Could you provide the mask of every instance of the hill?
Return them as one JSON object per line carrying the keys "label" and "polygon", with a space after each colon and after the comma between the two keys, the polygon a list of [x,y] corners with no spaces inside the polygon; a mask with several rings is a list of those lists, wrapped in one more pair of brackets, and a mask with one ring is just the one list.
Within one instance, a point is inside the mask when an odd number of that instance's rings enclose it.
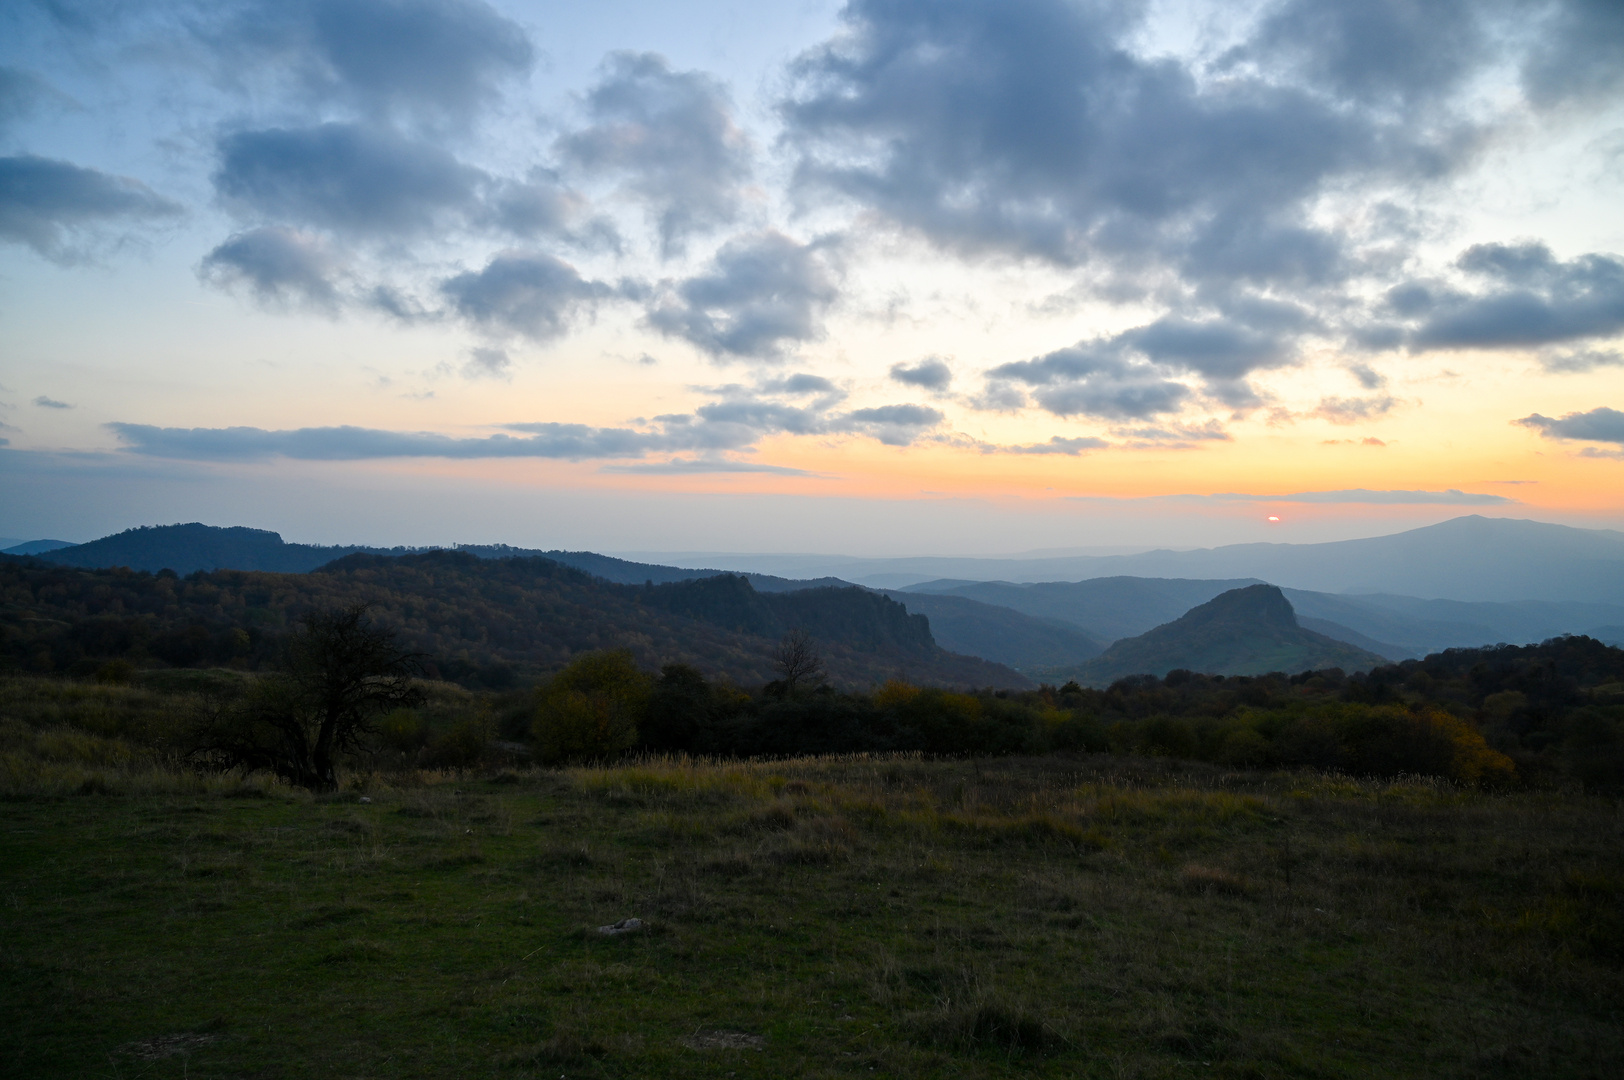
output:
{"label": "hill", "polygon": [[186,576],[59,567],[36,560],[0,559],[0,664],[13,669],[91,673],[109,658],[176,666],[229,665],[251,669],[274,662],[282,635],[307,611],[364,603],[409,646],[430,658],[434,674],[466,685],[498,687],[538,678],[588,650],[625,647],[649,670],[670,662],[688,662],[710,675],[756,685],[775,677],[770,653],[786,628],[802,627],[816,639],[836,685],[859,686],[898,677],[933,685],[1023,687],[1030,682],[1009,668],[941,650],[931,638],[928,621],[889,599],[856,587],[758,594],[745,579],[729,576],[652,586],[615,585],[546,558],[481,559],[464,552],[432,551],[392,556],[353,554],[308,574],[221,570]]}
{"label": "hill", "polygon": [[1196,607],[1178,619],[1136,637],[1121,640],[1075,671],[1080,683],[1102,687],[1128,675],[1153,674],[1159,677],[1179,668],[1208,674],[1245,675],[1338,668],[1348,671],[1366,670],[1386,663],[1380,656],[1300,627],[1291,604],[1276,586],[1261,584],[1230,590]]}

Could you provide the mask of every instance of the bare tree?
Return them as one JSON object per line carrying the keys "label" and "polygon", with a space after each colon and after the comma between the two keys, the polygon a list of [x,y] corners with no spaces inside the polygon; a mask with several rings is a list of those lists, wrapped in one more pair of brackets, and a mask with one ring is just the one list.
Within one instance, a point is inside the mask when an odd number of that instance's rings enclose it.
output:
{"label": "bare tree", "polygon": [[825,672],[824,662],[811,637],[805,630],[796,627],[783,637],[772,653],[772,658],[787,692],[792,692],[800,683],[807,682],[812,683],[821,681]]}
{"label": "bare tree", "polygon": [[423,695],[410,681],[420,669],[418,656],[398,648],[393,632],[370,624],[363,604],[332,612],[308,614],[286,645],[284,671],[262,679],[241,701],[209,710],[195,739],[194,758],[221,768],[268,769],[292,783],[318,791],[337,788],[336,764],[340,754],[358,749],[377,713],[418,704]]}

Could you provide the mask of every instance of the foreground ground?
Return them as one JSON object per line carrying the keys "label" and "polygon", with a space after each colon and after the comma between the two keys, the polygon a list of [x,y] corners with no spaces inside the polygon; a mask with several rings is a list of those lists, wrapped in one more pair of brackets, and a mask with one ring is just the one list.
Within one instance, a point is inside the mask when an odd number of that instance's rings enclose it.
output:
{"label": "foreground ground", "polygon": [[[1089,756],[952,762],[842,759],[518,773],[479,779],[418,775],[318,799],[261,786],[173,779],[0,804],[0,1074],[19,1077],[1288,1076],[1617,1076],[1624,1067],[1624,820],[1618,802],[1582,796],[1476,793],[1429,781],[1377,783],[1311,774],[1243,774],[1167,763]],[[594,928],[635,916],[642,929],[608,937]]]}

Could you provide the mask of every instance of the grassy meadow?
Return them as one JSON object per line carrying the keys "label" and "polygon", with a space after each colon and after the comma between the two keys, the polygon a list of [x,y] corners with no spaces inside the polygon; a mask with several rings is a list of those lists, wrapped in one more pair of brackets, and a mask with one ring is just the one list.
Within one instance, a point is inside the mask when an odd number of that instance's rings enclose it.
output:
{"label": "grassy meadow", "polygon": [[[740,763],[655,759],[608,768],[352,774],[342,792],[318,797],[256,778],[199,777],[105,737],[35,715],[0,728],[0,1074],[17,1077],[1054,1077],[1617,1076],[1624,1061],[1624,811],[1616,799],[1557,792],[1478,792],[1438,780],[1361,781],[1314,772],[1257,772],[1105,754],[964,760],[855,756]],[[103,698],[140,690],[87,687],[81,713]],[[605,936],[596,927],[641,918],[640,930]]]}

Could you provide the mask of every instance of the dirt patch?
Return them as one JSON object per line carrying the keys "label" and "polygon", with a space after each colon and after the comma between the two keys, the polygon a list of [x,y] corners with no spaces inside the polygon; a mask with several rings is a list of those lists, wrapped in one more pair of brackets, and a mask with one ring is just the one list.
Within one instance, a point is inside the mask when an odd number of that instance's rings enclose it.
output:
{"label": "dirt patch", "polygon": [[683,1045],[698,1050],[726,1049],[731,1050],[763,1050],[766,1041],[764,1036],[724,1030],[701,1030],[683,1041]]}

